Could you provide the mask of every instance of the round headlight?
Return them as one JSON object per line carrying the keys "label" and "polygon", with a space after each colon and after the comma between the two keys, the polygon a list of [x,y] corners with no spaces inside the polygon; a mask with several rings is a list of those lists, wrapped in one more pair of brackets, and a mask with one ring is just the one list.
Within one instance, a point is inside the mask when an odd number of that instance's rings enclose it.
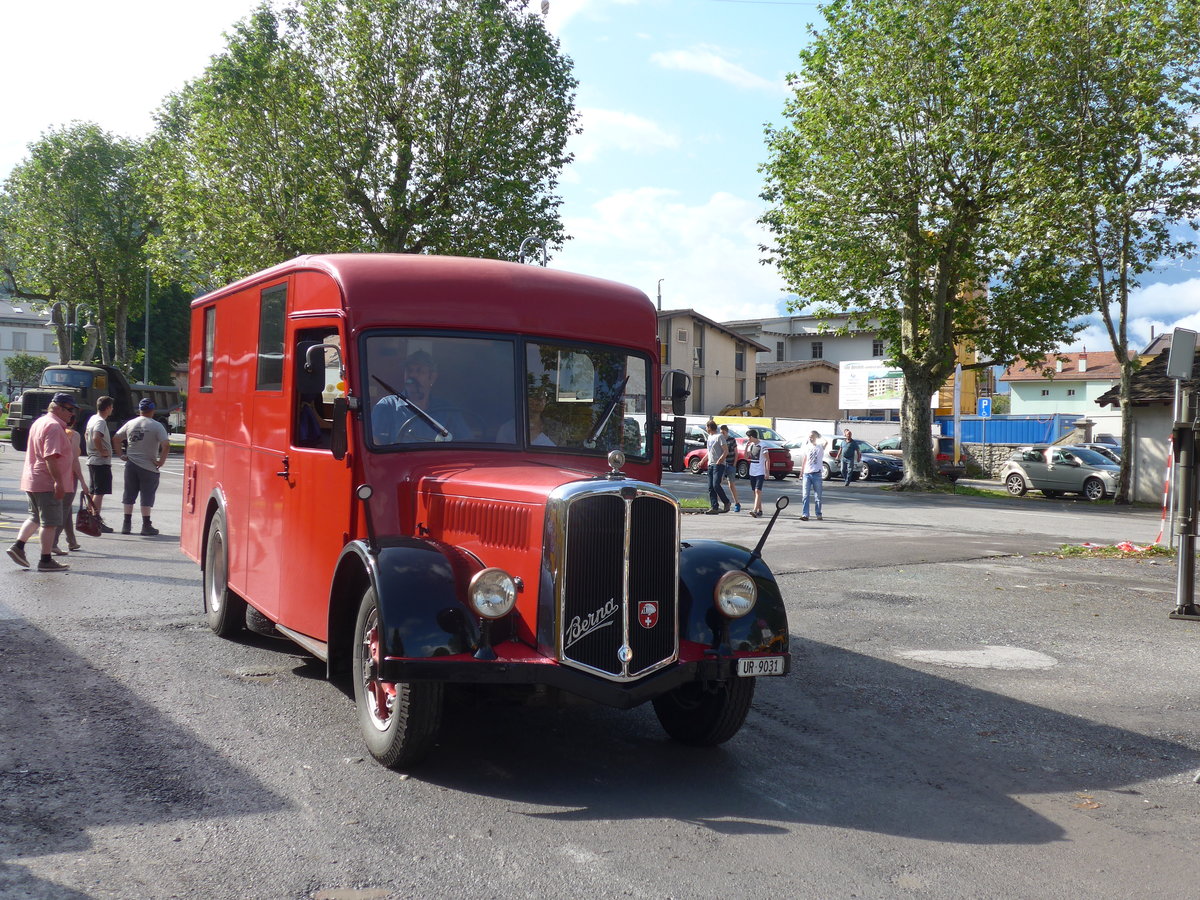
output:
{"label": "round headlight", "polygon": [[754,608],[757,597],[757,589],[754,581],[745,571],[735,570],[727,572],[719,579],[715,589],[715,602],[720,612],[728,618],[739,618],[747,614]]}
{"label": "round headlight", "polygon": [[512,577],[500,568],[488,568],[479,572],[472,578],[468,592],[471,605],[478,614],[486,618],[496,619],[508,614],[514,607],[517,595],[516,585]]}

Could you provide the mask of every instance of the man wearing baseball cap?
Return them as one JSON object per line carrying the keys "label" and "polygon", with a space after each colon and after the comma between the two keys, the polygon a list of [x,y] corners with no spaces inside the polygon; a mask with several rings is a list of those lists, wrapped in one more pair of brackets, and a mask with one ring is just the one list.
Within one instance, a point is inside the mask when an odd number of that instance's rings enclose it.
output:
{"label": "man wearing baseball cap", "polygon": [[29,504],[29,516],[19,529],[16,541],[6,552],[20,567],[29,568],[25,550],[26,543],[40,527],[40,559],[36,569],[40,572],[61,572],[70,567],[53,559],[51,552],[56,531],[63,523],[62,500],[72,479],[72,454],[76,450],[66,431],[66,424],[77,411],[76,399],[71,393],[59,392],[54,395],[46,413],[34,422],[29,431],[27,449],[20,485],[27,495]]}
{"label": "man wearing baseball cap", "polygon": [[146,397],[138,405],[139,415],[122,426],[115,436],[113,450],[125,460],[123,497],[124,513],[121,534],[131,534],[133,506],[140,494],[142,522],[140,534],[144,536],[158,535],[159,531],[151,524],[151,513],[160,479],[160,470],[168,457],[170,447],[168,434],[164,426],[153,418],[155,403]]}

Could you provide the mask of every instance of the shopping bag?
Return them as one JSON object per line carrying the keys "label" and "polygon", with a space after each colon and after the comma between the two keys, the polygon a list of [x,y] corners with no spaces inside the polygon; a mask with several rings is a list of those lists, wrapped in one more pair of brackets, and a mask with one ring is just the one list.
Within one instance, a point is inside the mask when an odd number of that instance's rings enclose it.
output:
{"label": "shopping bag", "polygon": [[90,495],[81,491],[79,498],[79,507],[76,518],[75,531],[94,537],[100,536],[102,532],[100,522],[100,518],[96,511]]}

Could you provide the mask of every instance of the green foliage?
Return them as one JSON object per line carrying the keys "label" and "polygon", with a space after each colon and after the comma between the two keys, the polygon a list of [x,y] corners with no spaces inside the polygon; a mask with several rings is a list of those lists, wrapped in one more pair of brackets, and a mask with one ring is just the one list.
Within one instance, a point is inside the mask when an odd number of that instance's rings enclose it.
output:
{"label": "green foliage", "polygon": [[[1145,50],[1151,56],[1142,77],[1153,84],[1151,69],[1179,56],[1149,53],[1172,31],[1153,17],[1173,6],[1172,0],[1138,0],[1131,4],[1072,0],[838,0],[825,8],[827,25],[802,53],[784,128],[767,130],[766,198],[772,207],[763,220],[773,234],[769,254],[803,302],[850,314],[853,324],[876,322],[908,384],[903,409],[907,478],[929,479],[934,462],[919,434],[929,434],[929,397],[954,370],[957,348],[978,352],[978,366],[1040,357],[1068,340],[1079,327],[1071,321],[1093,308],[1098,259],[1078,251],[1089,238],[1079,227],[1083,210],[1096,213],[1102,197],[1071,188],[1063,174],[1128,173],[1133,151],[1160,152],[1146,142],[1134,144],[1128,157],[1102,150],[1121,133],[1119,128],[1096,128],[1088,104],[1110,105],[1114,121],[1131,106],[1127,96],[1098,101],[1101,83],[1122,81],[1125,68],[1144,68],[1128,58]],[[1147,41],[1094,41],[1086,26],[1122,10],[1126,27]],[[1095,81],[1076,76],[1067,65],[1079,44],[1089,46]],[[1147,234],[1165,235],[1145,214],[1153,209],[1135,203],[1122,206]],[[1127,123],[1127,134],[1141,134],[1156,119],[1146,106]],[[1165,103],[1184,115],[1195,108],[1179,90]],[[1166,189],[1169,156],[1150,179]],[[1163,192],[1178,198],[1187,179],[1191,173]],[[1160,241],[1163,253],[1179,249]]]}
{"label": "green foliage", "polygon": [[29,353],[19,352],[11,355],[4,360],[4,365],[7,372],[7,380],[19,385],[30,386],[38,384],[43,370],[48,364],[46,359]]}
{"label": "green foliage", "polygon": [[[84,303],[105,323],[121,322],[130,298],[137,295],[144,269],[142,251],[150,221],[142,193],[136,188],[142,150],[138,144],[112,135],[92,123],[75,123],[63,129],[48,132],[30,147],[29,157],[12,171],[0,195],[0,263],[14,295],[44,306],[62,300],[70,318],[89,319],[77,309]],[[66,342],[66,329],[59,328],[60,345]],[[63,322],[60,309],[55,321]]]}
{"label": "green foliage", "polygon": [[187,285],[216,285],[301,253],[348,251],[430,252],[513,258],[522,239],[534,232],[556,246],[564,240],[555,192],[559,170],[569,161],[564,144],[577,125],[570,64],[538,17],[528,15],[516,0],[300,0],[289,8],[265,4],[232,31],[227,47],[201,77],[167,100],[160,113],[150,188],[163,212],[163,231],[154,248],[160,269],[184,274]]}
{"label": "green foliage", "polygon": [[[1102,319],[1123,370],[1120,388],[1124,445],[1132,446],[1133,432],[1129,389],[1137,361],[1128,359],[1129,296],[1141,277],[1165,259],[1193,255],[1195,243],[1180,238],[1176,226],[1186,222],[1194,231],[1200,207],[1200,104],[1196,90],[1200,72],[1200,5],[1174,0],[1044,0],[1036,5],[1037,55],[1056,80],[1046,83],[1048,109],[1029,136],[1032,144],[1049,150],[1052,163],[1033,173],[1033,187],[1052,207],[1046,219],[1061,257],[1091,274],[1089,302]],[[1132,454],[1123,456],[1117,503],[1128,503]]]}

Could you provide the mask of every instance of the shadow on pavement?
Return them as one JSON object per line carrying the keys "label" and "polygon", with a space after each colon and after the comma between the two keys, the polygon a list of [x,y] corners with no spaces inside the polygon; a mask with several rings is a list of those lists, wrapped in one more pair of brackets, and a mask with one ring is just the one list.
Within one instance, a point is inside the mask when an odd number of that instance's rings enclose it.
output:
{"label": "shadow on pavement", "polygon": [[626,714],[598,707],[516,708],[484,699],[445,724],[440,749],[414,776],[451,789],[560,809],[529,814],[550,819],[577,821],[668,819],[697,823],[719,833],[775,833],[795,824],[826,826],[927,840],[974,844],[1043,844],[1063,839],[1063,828],[1013,799],[1022,795],[1111,789],[1188,771],[1200,762],[1196,749],[1072,716],[824,644],[794,640],[797,665],[791,678],[760,680],[754,709],[741,733],[720,749],[693,749],[666,740],[648,706]]}
{"label": "shadow on pavement", "polygon": [[104,675],[47,634],[18,618],[0,619],[0,658],[3,662],[4,689],[0,701],[0,896],[79,898],[87,895],[39,880],[21,865],[22,858],[83,851],[91,845],[88,829],[256,814],[284,809],[287,803],[193,734],[161,715],[126,687]]}

